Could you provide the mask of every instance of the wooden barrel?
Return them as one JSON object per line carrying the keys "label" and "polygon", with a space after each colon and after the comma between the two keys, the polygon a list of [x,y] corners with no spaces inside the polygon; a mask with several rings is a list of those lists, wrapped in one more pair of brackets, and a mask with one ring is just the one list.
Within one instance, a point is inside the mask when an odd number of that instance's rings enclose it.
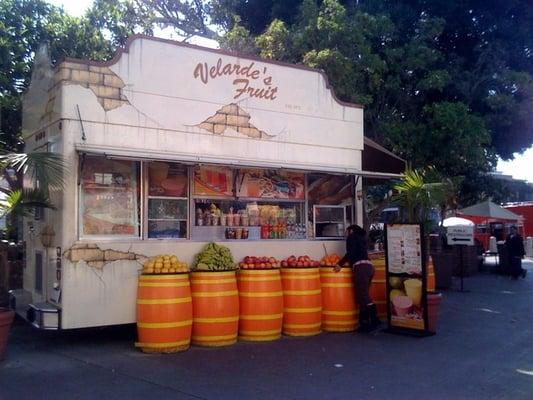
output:
{"label": "wooden barrel", "polygon": [[318,268],[282,268],[281,273],[283,292],[284,309],[283,324],[283,334],[291,336],[311,336],[321,333],[321,319],[322,303],[320,277]]}
{"label": "wooden barrel", "polygon": [[281,335],[283,316],[283,295],[279,269],[273,269],[271,270],[242,270],[238,272],[237,279],[239,294],[239,304],[240,308],[239,325],[239,339],[249,341],[269,341],[279,339]]}
{"label": "wooden barrel", "polygon": [[322,330],[330,332],[345,332],[354,331],[358,325],[358,309],[356,302],[353,281],[353,272],[351,268],[342,268],[340,272],[336,272],[330,267],[322,267],[320,270],[320,275],[322,295]]}
{"label": "wooden barrel", "polygon": [[370,255],[370,258],[375,270],[371,285],[370,292],[370,296],[376,305],[378,312],[378,316],[383,320],[387,318],[387,305],[386,298],[387,300],[386,289],[386,282],[385,261],[384,254],[385,253],[381,252],[374,255]]}
{"label": "wooden barrel", "polygon": [[141,275],[139,278],[136,307],[138,340],[135,347],[140,347],[142,351],[149,353],[171,353],[185,350],[190,346],[193,314],[189,278],[188,273],[183,274],[161,275]]}
{"label": "wooden barrel", "polygon": [[230,345],[236,342],[237,338],[239,315],[239,299],[235,271],[223,271],[221,272],[192,272],[191,277],[191,285],[193,309],[193,320],[192,343],[199,346],[216,347]]}

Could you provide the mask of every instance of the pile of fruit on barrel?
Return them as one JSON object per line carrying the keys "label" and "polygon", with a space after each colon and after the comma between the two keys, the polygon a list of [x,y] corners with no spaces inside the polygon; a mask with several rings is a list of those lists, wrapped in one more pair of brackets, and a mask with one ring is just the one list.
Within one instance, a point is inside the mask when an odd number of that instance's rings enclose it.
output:
{"label": "pile of fruit on barrel", "polygon": [[187,263],[180,261],[177,256],[173,255],[160,255],[151,258],[145,261],[143,265],[143,274],[155,274],[178,273],[185,273],[189,272],[189,268]]}
{"label": "pile of fruit on barrel", "polygon": [[[332,269],[341,260],[337,254],[327,255],[318,261],[306,256],[290,256],[280,261],[273,257],[259,256],[246,256],[239,263],[235,263],[229,248],[210,242],[195,258],[190,275],[188,266],[173,255],[157,256],[145,261],[139,280],[137,304],[138,346],[145,352],[166,353],[186,350],[192,344],[210,347],[225,346],[235,343],[238,339],[248,341],[267,341],[279,339],[282,334],[293,336],[310,336],[318,334],[322,331],[337,332],[353,331],[357,328],[358,312],[354,294],[351,268],[344,268],[337,273]],[[378,305],[386,300],[385,287],[382,275],[378,273],[372,284],[371,292]],[[376,271],[382,267],[377,264]]]}

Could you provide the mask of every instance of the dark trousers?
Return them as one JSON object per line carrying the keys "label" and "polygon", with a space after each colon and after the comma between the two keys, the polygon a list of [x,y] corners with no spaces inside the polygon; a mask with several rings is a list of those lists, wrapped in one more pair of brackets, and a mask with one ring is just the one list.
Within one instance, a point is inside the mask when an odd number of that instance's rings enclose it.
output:
{"label": "dark trousers", "polygon": [[362,263],[353,266],[354,274],[354,285],[356,289],[356,294],[357,302],[360,307],[360,309],[365,307],[369,304],[373,303],[371,298],[369,292],[370,287],[374,273],[374,268],[372,264]]}
{"label": "dark trousers", "polygon": [[513,256],[512,255],[509,259],[510,265],[510,272],[512,276],[516,278],[520,276],[521,275],[523,270],[521,266],[522,262],[521,257]]}

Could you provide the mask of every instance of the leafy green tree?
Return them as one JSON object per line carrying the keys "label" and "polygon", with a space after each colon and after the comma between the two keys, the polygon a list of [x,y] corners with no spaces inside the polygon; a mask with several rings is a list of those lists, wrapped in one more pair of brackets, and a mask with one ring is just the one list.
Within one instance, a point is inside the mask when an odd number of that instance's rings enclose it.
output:
{"label": "leafy green tree", "polygon": [[255,40],[250,33],[245,27],[240,24],[240,17],[235,16],[235,22],[231,29],[223,36],[221,37],[219,41],[221,48],[244,54],[251,55],[257,55],[258,51]]}
{"label": "leafy green tree", "polygon": [[487,172],[491,169],[496,160],[488,154],[490,142],[490,136],[484,125],[483,119],[470,113],[466,105],[462,103],[440,102],[425,106],[418,121],[396,122],[384,126],[384,130],[388,135],[388,140],[398,153],[410,156],[409,160],[416,166],[433,165],[440,171],[448,176],[459,176],[464,175],[472,169]]}
{"label": "leafy green tree", "polygon": [[533,7],[530,2],[519,0],[493,1],[357,0],[96,0],[85,16],[74,18],[42,0],[0,0],[0,139],[4,148],[21,152],[22,144],[18,137],[20,130],[20,95],[28,83],[34,54],[41,43],[48,43],[53,62],[66,56],[107,60],[132,32],[153,34],[155,28],[172,28],[185,40],[196,35],[219,40],[221,47],[267,58],[303,64],[325,70],[338,98],[365,105],[365,133],[411,161],[414,168],[432,164],[445,176],[463,176],[462,190],[478,190],[470,195],[472,199],[483,195],[483,188],[465,183],[469,179],[479,179],[495,165],[495,155],[507,158],[531,145],[533,136],[530,118],[533,102],[532,62],[533,34]]}
{"label": "leafy green tree", "polygon": [[34,57],[41,44],[48,44],[52,61],[56,61],[65,57],[73,57],[93,59],[108,59],[113,53],[113,47],[105,38],[103,32],[99,30],[87,20],[68,16],[60,9],[42,0],[0,0],[0,123],[0,138],[3,149],[18,152],[22,151],[23,144],[20,138],[21,118],[21,95],[29,83]]}
{"label": "leafy green tree", "polygon": [[[255,19],[247,7],[249,1],[230,0],[212,2],[226,7],[226,15],[238,14],[252,34],[260,32],[255,42],[262,57],[302,63],[326,71],[336,94],[343,100],[365,105],[365,133],[409,160],[415,168],[433,164],[443,174],[450,177],[459,176],[461,190],[475,191],[461,199],[483,196],[484,188],[466,184],[467,179],[489,182],[481,177],[496,166],[496,155],[507,158],[531,145],[533,136],[528,117],[532,112],[533,98],[531,51],[533,47],[533,7],[527,2],[517,0],[488,2],[478,0],[456,1],[428,1],[366,0],[362,1],[308,0],[286,3],[292,10],[292,17],[276,16],[277,20]],[[268,17],[280,1],[268,1],[263,6],[270,11],[262,13]]]}
{"label": "leafy green tree", "polygon": [[129,36],[140,33],[149,35],[153,35],[156,17],[155,12],[144,3],[131,1],[117,0],[94,0],[93,4],[86,14],[83,19],[108,37],[111,43],[114,48],[120,47],[124,45]]}
{"label": "leafy green tree", "polygon": [[259,55],[263,58],[267,59],[286,60],[290,59],[293,47],[292,40],[290,33],[283,21],[276,19],[272,21],[272,22],[262,35],[259,35],[256,39],[257,47],[261,49]]}

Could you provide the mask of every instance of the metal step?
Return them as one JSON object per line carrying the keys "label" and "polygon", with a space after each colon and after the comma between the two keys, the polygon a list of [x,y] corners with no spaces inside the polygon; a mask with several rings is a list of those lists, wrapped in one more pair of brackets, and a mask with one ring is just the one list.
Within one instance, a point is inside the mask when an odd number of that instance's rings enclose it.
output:
{"label": "metal step", "polygon": [[60,329],[60,325],[61,309],[54,305],[47,302],[32,303],[32,294],[24,290],[20,289],[10,291],[10,307],[21,317],[27,321],[33,326],[38,329],[47,330],[56,330]]}

